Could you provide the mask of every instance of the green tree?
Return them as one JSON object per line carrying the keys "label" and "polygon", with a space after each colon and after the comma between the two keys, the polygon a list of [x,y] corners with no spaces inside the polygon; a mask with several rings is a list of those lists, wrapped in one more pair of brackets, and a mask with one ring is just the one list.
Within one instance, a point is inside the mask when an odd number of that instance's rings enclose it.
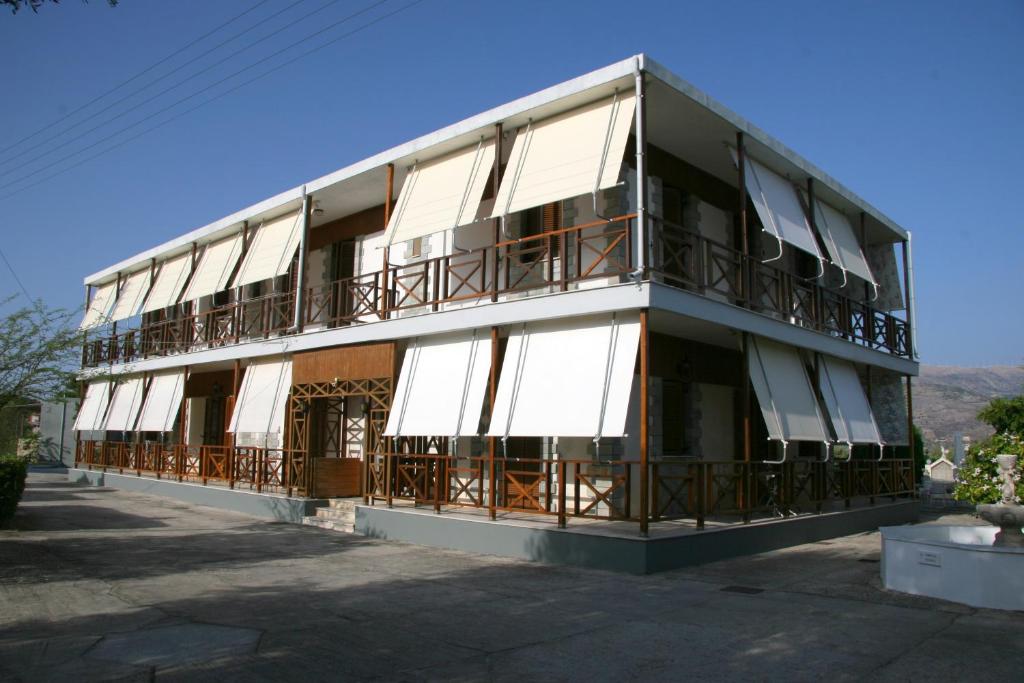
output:
{"label": "green tree", "polygon": [[[11,404],[46,400],[65,393],[79,363],[83,335],[73,324],[74,313],[61,309],[52,309],[39,301],[30,306],[18,309],[0,318],[0,410]],[[9,305],[13,299],[4,302]]]}
{"label": "green tree", "polygon": [[1024,437],[1024,394],[1009,398],[996,398],[990,401],[988,405],[979,412],[977,418],[994,428],[997,434],[1009,433]]}
{"label": "green tree", "polygon": [[[11,7],[12,13],[16,14],[24,5],[30,8],[35,12],[38,12],[38,9],[48,1],[54,4],[59,4],[60,0],[0,0],[0,5]],[[106,0],[112,8],[118,4],[118,0]],[[82,0],[83,3],[87,3],[89,0]]]}

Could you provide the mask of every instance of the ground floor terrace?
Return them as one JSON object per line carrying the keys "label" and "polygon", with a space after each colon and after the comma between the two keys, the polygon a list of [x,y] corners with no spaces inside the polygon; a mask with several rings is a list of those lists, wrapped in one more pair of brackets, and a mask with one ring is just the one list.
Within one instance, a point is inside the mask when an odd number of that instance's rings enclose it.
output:
{"label": "ground floor terrace", "polygon": [[386,342],[338,346],[254,359],[131,374],[90,384],[77,424],[76,466],[83,469],[303,499],[359,497],[370,507],[411,505],[443,512],[481,513],[484,520],[527,518],[562,528],[600,519],[648,536],[653,523],[702,529],[708,524],[745,524],[757,519],[787,519],[914,499],[916,474],[908,449],[911,420],[909,378],[886,368],[813,351],[703,321],[644,310],[618,311],[432,334]]}
{"label": "ground floor terrace", "polygon": [[[681,677],[721,680],[929,680],[1016,679],[1024,652],[1024,617],[884,591],[879,584],[879,534],[865,533],[649,576],[633,576],[579,568],[542,566],[515,560],[429,548],[272,522],[140,493],[68,484],[64,475],[32,473],[12,530],[0,530],[0,678],[7,680],[409,680],[619,680],[629,678],[678,681]],[[958,516],[938,523],[972,523],[972,517]]]}

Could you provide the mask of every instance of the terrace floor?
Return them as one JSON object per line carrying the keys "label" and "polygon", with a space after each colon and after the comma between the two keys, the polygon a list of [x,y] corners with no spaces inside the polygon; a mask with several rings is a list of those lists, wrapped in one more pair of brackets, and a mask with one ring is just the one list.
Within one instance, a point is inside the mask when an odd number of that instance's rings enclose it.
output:
{"label": "terrace floor", "polygon": [[980,610],[881,590],[878,574],[879,534],[866,533],[646,577],[552,566],[381,541],[274,522],[131,492],[73,485],[61,474],[32,474],[13,529],[0,531],[0,680],[348,680],[679,680],[683,678],[726,680],[912,680],[1017,679],[1024,654],[1024,614]]}

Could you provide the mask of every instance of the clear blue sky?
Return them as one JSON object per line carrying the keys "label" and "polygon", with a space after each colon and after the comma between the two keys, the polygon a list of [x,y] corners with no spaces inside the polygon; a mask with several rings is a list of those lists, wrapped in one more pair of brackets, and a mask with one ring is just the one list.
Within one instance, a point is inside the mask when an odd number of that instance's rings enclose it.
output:
{"label": "clear blue sky", "polygon": [[[290,52],[83,154],[21,183],[0,189],[0,207],[4,250],[31,295],[68,308],[82,305],[82,276],[274,194],[438,127],[638,52],[648,54],[798,151],[914,233],[920,348],[925,363],[976,365],[1024,363],[1024,214],[1021,210],[1024,92],[1024,4],[1018,0],[967,2],[549,2],[490,3],[450,0],[428,0],[56,178],[40,179],[298,53]],[[65,0],[62,4],[0,17],[3,74],[0,149],[53,121],[249,7],[258,0],[123,0],[118,7]],[[269,23],[106,114],[106,118],[281,25],[324,6],[322,11],[74,144],[32,161],[71,134],[7,164],[0,162],[3,186],[351,13],[373,0],[305,0]],[[270,0],[248,15],[120,92],[119,96],[295,1]],[[9,272],[0,265],[0,293],[19,291]],[[50,130],[59,131],[116,98],[109,98]],[[406,3],[392,0],[360,18],[365,21]],[[323,41],[359,25],[353,21],[322,35]],[[100,117],[72,131],[79,133],[106,119]],[[0,154],[4,161],[29,145]]]}

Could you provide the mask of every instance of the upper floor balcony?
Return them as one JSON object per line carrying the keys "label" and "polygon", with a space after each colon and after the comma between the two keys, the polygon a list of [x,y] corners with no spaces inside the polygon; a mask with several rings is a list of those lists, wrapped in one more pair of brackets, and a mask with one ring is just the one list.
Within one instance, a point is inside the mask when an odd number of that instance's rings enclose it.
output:
{"label": "upper floor balcony", "polygon": [[[557,293],[635,283],[657,283],[900,358],[913,359],[909,235],[804,160],[657,65],[642,59],[615,65],[478,116],[290,191],[89,278],[83,367],[132,362],[238,344]],[[903,245],[902,264],[897,262],[896,245]]]}

